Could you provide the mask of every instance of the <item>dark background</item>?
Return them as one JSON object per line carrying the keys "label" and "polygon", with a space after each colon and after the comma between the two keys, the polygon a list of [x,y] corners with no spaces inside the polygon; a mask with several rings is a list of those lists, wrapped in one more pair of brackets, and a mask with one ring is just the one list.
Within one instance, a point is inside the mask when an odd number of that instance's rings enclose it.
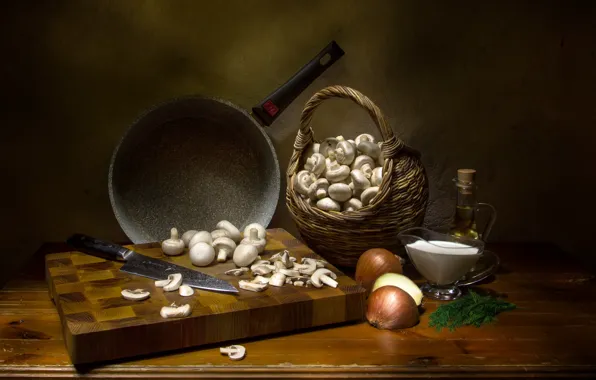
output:
{"label": "dark background", "polygon": [[[1,163],[3,168],[1,279],[20,265],[45,241],[62,241],[75,230],[115,241],[127,240],[111,211],[107,190],[109,159],[121,135],[143,110],[160,101],[180,95],[199,93],[229,99],[248,109],[284,81],[332,39],[337,40],[347,54],[292,104],[270,131],[279,156],[282,172],[286,170],[303,104],[316,90],[335,83],[354,87],[373,99],[383,110],[395,131],[408,143],[422,151],[431,182],[431,198],[426,223],[431,226],[443,225],[452,211],[451,179],[459,167],[477,168],[481,200],[493,204],[500,212],[490,240],[509,241],[546,241],[558,244],[568,253],[593,263],[595,165],[596,77],[596,2],[555,1],[268,1],[11,1],[0,4],[2,63]],[[354,135],[364,132],[377,133],[365,113],[346,101],[332,101],[317,110],[314,127],[317,136]],[[295,230],[282,198],[271,226]]]}

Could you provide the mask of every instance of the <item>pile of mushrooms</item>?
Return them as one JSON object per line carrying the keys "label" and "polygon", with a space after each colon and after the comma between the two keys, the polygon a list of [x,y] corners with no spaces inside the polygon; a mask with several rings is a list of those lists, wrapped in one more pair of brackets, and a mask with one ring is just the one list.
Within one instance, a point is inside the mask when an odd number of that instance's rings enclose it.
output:
{"label": "pile of mushrooms", "polygon": [[292,181],[294,190],[310,205],[326,211],[354,211],[369,204],[377,194],[383,178],[383,167],[384,160],[381,150],[381,143],[375,143],[374,137],[369,134],[361,134],[353,140],[345,140],[343,136],[326,139],[322,142],[313,144],[304,165],[304,169],[294,174]]}
{"label": "pile of mushrooms", "polygon": [[162,241],[162,249],[165,255],[179,255],[183,253],[186,246],[189,250],[189,256],[193,265],[201,267],[208,266],[216,260],[221,264],[231,258],[240,267],[250,265],[264,249],[266,245],[266,229],[258,223],[252,223],[246,226],[243,233],[229,221],[223,220],[216,224],[216,229],[210,232],[206,231],[191,230],[187,231],[179,238],[177,229],[172,227],[170,239]]}
{"label": "pile of mushrooms", "polygon": [[303,258],[300,263],[296,263],[296,258],[290,256],[289,251],[285,250],[275,254],[268,260],[257,260],[249,267],[242,267],[226,271],[226,275],[242,276],[250,271],[254,277],[252,280],[239,280],[239,287],[245,290],[257,292],[265,290],[269,285],[279,287],[286,285],[305,287],[313,286],[319,288],[325,285],[332,287],[337,287],[337,275],[325,267],[326,261],[318,260],[311,258]]}

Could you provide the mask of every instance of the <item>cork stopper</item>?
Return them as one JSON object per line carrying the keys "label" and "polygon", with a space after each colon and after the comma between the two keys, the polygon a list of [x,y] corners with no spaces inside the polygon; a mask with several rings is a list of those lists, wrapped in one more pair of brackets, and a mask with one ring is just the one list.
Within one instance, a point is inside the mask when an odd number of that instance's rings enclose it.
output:
{"label": "cork stopper", "polygon": [[465,182],[474,182],[476,173],[476,169],[458,169],[457,172],[457,177],[458,181]]}

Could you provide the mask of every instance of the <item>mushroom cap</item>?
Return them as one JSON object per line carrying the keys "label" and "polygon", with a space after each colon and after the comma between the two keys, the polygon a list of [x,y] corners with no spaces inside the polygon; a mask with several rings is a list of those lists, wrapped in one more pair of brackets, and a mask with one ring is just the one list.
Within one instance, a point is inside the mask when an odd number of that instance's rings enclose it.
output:
{"label": "mushroom cap", "polygon": [[233,258],[234,263],[239,267],[244,267],[250,265],[257,257],[259,253],[257,247],[247,244],[239,244],[234,251]]}
{"label": "mushroom cap", "polygon": [[340,204],[336,201],[330,198],[331,197],[325,197],[327,198],[320,199],[316,204],[319,209],[326,211],[340,211],[341,209]]}
{"label": "mushroom cap", "polygon": [[363,207],[361,200],[357,198],[352,198],[345,202],[343,206],[345,211],[346,210],[348,209],[357,210]]}
{"label": "mushroom cap", "polygon": [[182,239],[186,247],[189,247],[190,240],[191,240],[193,236],[199,232],[200,231],[194,230],[189,230],[185,232],[184,232],[182,236]]}
{"label": "mushroom cap", "polygon": [[257,229],[259,238],[266,238],[266,232],[265,228],[261,225],[257,223],[251,223],[244,228],[244,237],[246,237],[250,235],[250,230],[254,228]]}
{"label": "mushroom cap", "polygon": [[191,248],[197,243],[200,242],[204,242],[210,244],[212,244],[213,240],[211,233],[207,231],[199,231],[190,239],[188,247]]}
{"label": "mushroom cap", "polygon": [[212,245],[204,242],[199,242],[191,247],[189,254],[192,264],[196,266],[206,266],[210,264],[214,260],[215,256],[215,250]]}
{"label": "mushroom cap", "polygon": [[345,165],[350,165],[354,159],[356,154],[356,150],[354,148],[351,143],[345,140],[343,140],[338,142],[335,151],[338,162]]}
{"label": "mushroom cap", "polygon": [[375,167],[375,162],[370,156],[366,155],[359,155],[361,156],[357,156],[351,166],[352,170],[357,169],[361,169],[365,164],[369,164],[370,167],[373,168]]}
{"label": "mushroom cap", "polygon": [[370,182],[372,186],[380,186],[382,182],[383,174],[383,167],[379,166],[381,167],[376,167],[373,171],[371,177]]}
{"label": "mushroom cap", "polygon": [[375,140],[373,136],[369,134],[365,133],[363,134],[361,134],[355,138],[355,143],[357,146],[363,141],[369,141],[374,142]]}
{"label": "mushroom cap", "polygon": [[334,151],[336,148],[338,142],[337,138],[330,137],[323,140],[320,144],[319,149],[319,153],[326,157],[328,157],[330,151]]}
{"label": "mushroom cap", "polygon": [[226,220],[221,220],[223,221],[218,222],[216,226],[217,229],[223,229],[229,232],[230,234],[230,238],[235,242],[239,242],[241,238],[241,234],[238,228],[235,226],[230,222]]}
{"label": "mushroom cap", "polygon": [[347,178],[350,174],[350,167],[346,165],[338,165],[337,161],[333,161],[330,166],[327,167],[327,170],[325,175],[329,182],[340,182]]}
{"label": "mushroom cap", "polygon": [[320,280],[321,275],[325,275],[333,279],[337,279],[337,275],[333,272],[326,268],[318,268],[311,276],[311,281],[316,287],[320,287],[323,285]]}
{"label": "mushroom cap", "polygon": [[358,145],[358,150],[366,155],[370,156],[371,158],[376,159],[378,158],[381,152],[381,149],[378,144],[375,143],[370,141],[361,141]]}
{"label": "mushroom cap", "polygon": [[212,245],[216,250],[227,249],[227,250],[232,251],[236,248],[236,244],[232,238],[226,237],[219,237],[213,241]]}
{"label": "mushroom cap", "polygon": [[361,200],[363,205],[365,206],[369,204],[372,200],[378,193],[379,189],[380,188],[376,186],[374,187],[370,187],[364,190],[361,195]]}
{"label": "mushroom cap", "polygon": [[340,202],[346,201],[352,197],[352,191],[349,185],[342,183],[334,183],[329,186],[328,191],[329,197],[334,200]]}

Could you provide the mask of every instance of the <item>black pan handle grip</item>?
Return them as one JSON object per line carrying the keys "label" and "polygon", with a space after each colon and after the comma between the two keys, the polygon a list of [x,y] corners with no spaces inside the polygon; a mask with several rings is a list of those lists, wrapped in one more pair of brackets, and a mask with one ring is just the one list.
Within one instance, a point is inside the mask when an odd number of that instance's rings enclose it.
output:
{"label": "black pan handle grip", "polygon": [[345,53],[334,40],[307,64],[300,69],[296,74],[280,87],[269,95],[260,103],[252,108],[252,112],[257,118],[260,123],[265,126],[269,126],[289,105],[299,95],[317,78],[330,66],[342,57]]}
{"label": "black pan handle grip", "polygon": [[70,236],[66,242],[72,247],[85,253],[110,260],[122,261],[126,261],[127,256],[132,252],[128,249],[119,245],[107,242],[82,234],[77,233]]}

